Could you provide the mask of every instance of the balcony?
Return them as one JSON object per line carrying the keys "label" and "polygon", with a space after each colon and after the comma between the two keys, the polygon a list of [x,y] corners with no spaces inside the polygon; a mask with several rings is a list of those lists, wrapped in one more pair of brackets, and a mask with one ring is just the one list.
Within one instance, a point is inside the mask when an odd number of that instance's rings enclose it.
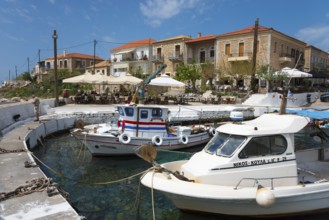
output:
{"label": "balcony", "polygon": [[248,52],[246,52],[242,54],[241,53],[237,53],[229,54],[228,57],[228,62],[232,62],[247,61],[251,61],[252,59],[252,53]]}
{"label": "balcony", "polygon": [[286,54],[282,53],[284,54],[280,54],[279,61],[281,64],[285,64],[290,63],[293,61],[294,57],[293,58],[290,54]]}
{"label": "balcony", "polygon": [[170,54],[168,55],[168,59],[173,62],[183,62],[183,55],[179,53],[174,53],[176,54]]}
{"label": "balcony", "polygon": [[154,63],[163,63],[164,61],[163,55],[162,57],[159,53],[158,55],[155,55],[151,57],[151,61]]}

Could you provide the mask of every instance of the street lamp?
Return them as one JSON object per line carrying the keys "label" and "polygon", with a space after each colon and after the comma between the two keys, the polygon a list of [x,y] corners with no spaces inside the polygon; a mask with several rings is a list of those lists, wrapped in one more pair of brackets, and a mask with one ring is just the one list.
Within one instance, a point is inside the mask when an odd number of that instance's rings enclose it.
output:
{"label": "street lamp", "polygon": [[58,37],[55,29],[53,34],[52,37],[54,40],[54,72],[55,88],[55,106],[56,108],[59,104],[58,86],[57,71],[57,37]]}

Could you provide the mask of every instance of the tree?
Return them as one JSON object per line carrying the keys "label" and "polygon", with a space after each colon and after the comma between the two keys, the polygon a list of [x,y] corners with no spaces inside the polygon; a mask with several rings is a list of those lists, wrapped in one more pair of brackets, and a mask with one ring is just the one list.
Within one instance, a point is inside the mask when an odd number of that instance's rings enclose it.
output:
{"label": "tree", "polygon": [[252,63],[248,62],[229,62],[223,61],[220,67],[219,71],[222,76],[220,77],[232,77],[236,82],[239,80],[244,80],[248,78],[250,78],[252,71]]}
{"label": "tree", "polygon": [[194,64],[186,64],[182,63],[176,67],[176,75],[175,79],[179,80],[180,81],[190,81],[188,82],[192,84],[192,91],[196,91],[196,80],[201,79],[201,69],[200,65]]}
{"label": "tree", "polygon": [[24,72],[24,73],[19,76],[18,76],[16,80],[33,81],[32,80],[31,76],[29,72]]}
{"label": "tree", "polygon": [[[260,66],[256,72],[257,72],[257,74],[258,78],[267,80],[269,83],[269,90],[272,90],[274,80],[275,81],[282,81],[288,79],[288,77],[286,73],[281,71],[277,75],[275,72],[269,65],[263,65],[265,66]],[[288,86],[283,88],[283,93],[281,101],[280,110],[279,114],[285,114],[286,110],[287,103],[287,99],[290,97],[287,97],[289,87],[288,89],[289,84]]]}
{"label": "tree", "polygon": [[202,77],[200,77],[204,80],[202,81],[205,82],[209,81],[210,87],[213,88],[213,80],[216,76],[215,67],[214,69],[214,64],[209,62],[207,62],[202,64],[201,65],[202,73]]}

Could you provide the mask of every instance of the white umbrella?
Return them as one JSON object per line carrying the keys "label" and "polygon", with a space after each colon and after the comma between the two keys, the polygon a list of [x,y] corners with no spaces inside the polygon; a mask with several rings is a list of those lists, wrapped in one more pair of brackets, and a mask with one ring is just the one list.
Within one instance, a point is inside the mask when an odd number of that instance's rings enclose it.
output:
{"label": "white umbrella", "polygon": [[63,83],[73,83],[90,84],[106,84],[107,81],[110,81],[113,77],[114,76],[109,76],[97,74],[91,74],[88,73],[69,78],[63,80]]}
{"label": "white umbrella", "polygon": [[151,80],[149,84],[149,85],[158,86],[170,86],[168,87],[173,86],[185,86],[185,84],[181,82],[169,77],[168,75],[165,74],[161,75],[161,76]]}
{"label": "white umbrella", "polygon": [[297,69],[293,69],[288,67],[283,68],[281,71],[279,71],[275,72],[275,75],[282,75],[284,74],[291,78],[301,78],[312,77],[312,74],[311,74],[304,72],[301,71]]}
{"label": "white umbrella", "polygon": [[107,84],[118,85],[135,85],[139,84],[142,80],[143,79],[140,79],[131,75],[128,75],[124,76],[112,77],[108,82],[107,80]]}

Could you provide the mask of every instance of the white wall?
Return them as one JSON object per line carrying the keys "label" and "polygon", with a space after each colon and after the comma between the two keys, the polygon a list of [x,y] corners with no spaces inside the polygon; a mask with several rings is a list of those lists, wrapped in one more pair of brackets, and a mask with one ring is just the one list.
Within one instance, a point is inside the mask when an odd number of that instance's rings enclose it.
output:
{"label": "white wall", "polygon": [[[14,115],[20,115],[19,121],[34,117],[34,107],[31,99],[31,102],[24,102],[9,104],[4,105],[0,106],[0,131],[13,124],[16,122],[13,118]],[[40,101],[40,114],[43,115],[47,113],[48,112],[46,112],[49,107],[54,107],[54,99],[46,99]]]}

